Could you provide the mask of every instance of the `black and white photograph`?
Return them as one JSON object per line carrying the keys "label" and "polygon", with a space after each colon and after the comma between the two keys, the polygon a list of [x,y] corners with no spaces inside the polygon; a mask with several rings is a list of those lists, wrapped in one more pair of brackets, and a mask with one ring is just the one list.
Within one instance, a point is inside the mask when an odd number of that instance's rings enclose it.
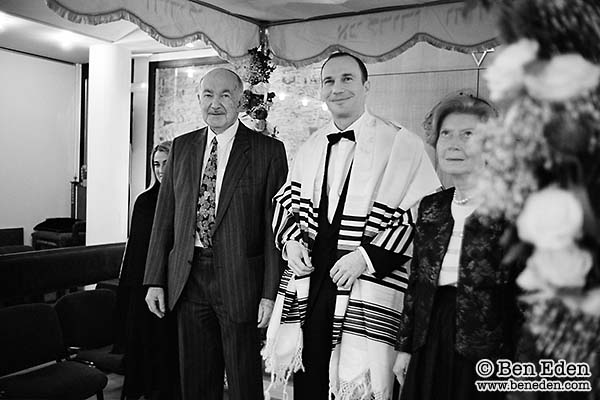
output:
{"label": "black and white photograph", "polygon": [[3,186],[0,204],[0,399],[19,400],[600,400],[600,0],[0,0],[0,167]]}

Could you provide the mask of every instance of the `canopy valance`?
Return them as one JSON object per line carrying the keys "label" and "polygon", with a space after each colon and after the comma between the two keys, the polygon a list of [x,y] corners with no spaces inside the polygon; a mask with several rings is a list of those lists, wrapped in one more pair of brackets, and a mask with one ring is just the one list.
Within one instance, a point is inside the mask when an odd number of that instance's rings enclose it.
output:
{"label": "canopy valance", "polygon": [[349,51],[368,62],[383,61],[399,54],[421,40],[438,47],[468,53],[487,49],[497,44],[493,16],[485,9],[477,8],[464,15],[464,2],[415,0],[224,0],[206,2],[187,0],[46,0],[49,7],[63,17],[77,23],[100,24],[123,19],[134,23],[159,42],[174,48],[199,39],[211,45],[222,58],[235,62],[247,57],[247,50],[262,44],[270,47],[276,64],[302,66],[321,60],[334,49]]}

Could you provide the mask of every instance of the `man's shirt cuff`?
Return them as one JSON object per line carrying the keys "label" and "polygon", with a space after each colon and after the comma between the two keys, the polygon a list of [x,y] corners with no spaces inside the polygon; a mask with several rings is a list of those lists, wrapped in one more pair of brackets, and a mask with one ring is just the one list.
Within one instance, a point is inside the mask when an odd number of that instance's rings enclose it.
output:
{"label": "man's shirt cuff", "polygon": [[376,272],[372,263],[365,249],[361,246],[360,246],[357,248],[363,257],[367,265],[367,270],[370,274],[374,274]]}

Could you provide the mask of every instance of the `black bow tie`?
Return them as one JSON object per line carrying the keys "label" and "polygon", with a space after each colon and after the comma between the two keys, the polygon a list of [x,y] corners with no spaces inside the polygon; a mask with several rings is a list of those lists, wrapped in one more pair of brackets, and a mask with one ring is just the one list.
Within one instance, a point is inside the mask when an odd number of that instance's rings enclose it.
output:
{"label": "black bow tie", "polygon": [[345,138],[349,140],[354,142],[355,140],[355,135],[353,129],[348,131],[340,132],[338,133],[328,134],[327,137],[331,145],[338,143],[342,138]]}

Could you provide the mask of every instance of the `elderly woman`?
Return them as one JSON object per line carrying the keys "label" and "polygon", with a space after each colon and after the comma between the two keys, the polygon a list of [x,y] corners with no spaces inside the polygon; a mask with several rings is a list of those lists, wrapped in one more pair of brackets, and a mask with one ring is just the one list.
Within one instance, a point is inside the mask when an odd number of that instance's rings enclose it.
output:
{"label": "elderly woman", "polygon": [[121,269],[118,296],[118,303],[124,326],[124,364],[125,374],[122,399],[137,399],[143,396],[149,399],[160,399],[169,400],[175,398],[173,392],[177,386],[176,372],[177,368],[174,322],[164,319],[160,320],[149,312],[144,299],[147,288],[142,286],[149,243],[160,185],[167,163],[168,156],[171,148],[171,141],[166,141],[155,146],[151,155],[154,184],[138,196],[133,207],[130,232]]}
{"label": "elderly woman", "polygon": [[440,170],[450,177],[454,187],[426,197],[421,201],[417,220],[411,271],[396,347],[400,352],[394,366],[394,371],[402,388],[401,399],[433,400],[502,398],[502,393],[478,392],[474,382],[481,379],[476,373],[475,366],[480,359],[512,358],[512,329],[515,306],[512,273],[500,263],[503,255],[499,240],[505,228],[503,221],[479,219],[475,211],[481,204],[478,193],[476,172],[485,166],[480,149],[473,143],[477,125],[495,114],[494,110],[487,102],[462,92],[439,103],[433,114],[434,141]]}

